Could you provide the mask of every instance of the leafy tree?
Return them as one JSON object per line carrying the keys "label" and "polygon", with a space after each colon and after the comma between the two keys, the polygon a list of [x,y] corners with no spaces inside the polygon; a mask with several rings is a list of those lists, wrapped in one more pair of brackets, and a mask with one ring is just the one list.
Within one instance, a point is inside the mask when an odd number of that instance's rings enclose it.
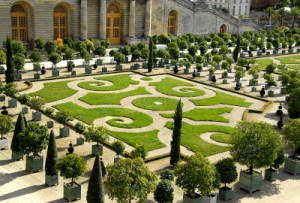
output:
{"label": "leafy tree", "polygon": [[173,195],[174,190],[172,185],[171,181],[167,180],[161,180],[156,187],[156,190],[154,192],[154,199],[159,203],[172,203],[174,198]]}
{"label": "leafy tree", "polygon": [[104,192],[102,176],[101,164],[100,161],[99,154],[97,154],[95,159],[93,167],[89,181],[88,186],[87,196],[86,198],[88,203],[104,203]]}
{"label": "leafy tree", "polygon": [[3,90],[4,94],[8,95],[6,96],[14,97],[17,92],[18,92],[17,87],[18,86],[14,83],[8,83],[4,86]]}
{"label": "leafy tree", "polygon": [[231,183],[235,181],[237,179],[237,175],[238,176],[236,167],[232,158],[224,158],[226,159],[219,160],[216,164],[215,166],[217,170],[220,175],[220,181],[223,183],[225,183],[225,189],[227,183]]}
{"label": "leafy tree", "polygon": [[198,50],[196,46],[190,46],[188,49],[189,54],[194,57],[195,57],[196,53],[197,55]]}
{"label": "leafy tree", "polygon": [[19,54],[23,54],[24,55],[26,51],[26,47],[24,46],[22,42],[14,40],[11,41],[11,46],[13,55]]}
{"label": "leafy tree", "polygon": [[58,174],[57,168],[56,167],[58,159],[56,143],[55,136],[53,130],[51,130],[50,135],[49,143],[48,145],[46,161],[45,166],[45,172],[47,176],[53,176]]}
{"label": "leafy tree", "polygon": [[94,43],[92,42],[93,41],[87,40],[85,42],[87,49],[88,52],[90,53],[94,48]]}
{"label": "leafy tree", "polygon": [[139,158],[145,159],[147,155],[147,151],[145,150],[144,146],[141,146],[139,145],[135,147],[135,148],[131,153],[132,158],[136,158],[141,157]]}
{"label": "leafy tree", "polygon": [[285,10],[285,8],[280,8],[277,12],[280,17],[280,26],[284,25],[283,24],[283,20],[285,16],[287,13]]}
{"label": "leafy tree", "polygon": [[125,55],[120,52],[116,52],[114,56],[114,59],[117,63],[119,65],[123,62],[125,61]]}
{"label": "leafy tree", "polygon": [[160,173],[160,178],[161,180],[165,179],[168,180],[173,181],[174,177],[174,173],[173,170],[166,169],[165,171],[164,169],[164,171]]}
{"label": "leafy tree", "polygon": [[216,171],[214,166],[209,162],[207,158],[204,157],[199,153],[186,158],[186,163],[181,163],[176,165],[174,173],[177,178],[175,183],[184,190],[185,194],[192,198],[197,197],[197,190],[203,196],[210,195],[211,191],[214,189],[214,185],[216,177]]}
{"label": "leafy tree", "polygon": [[121,155],[121,153],[122,155],[125,149],[125,146],[122,142],[117,140],[118,141],[113,142],[112,145],[112,149],[116,152],[117,156]]}
{"label": "leafy tree", "polygon": [[80,122],[77,122],[75,126],[75,131],[80,134],[83,134],[84,133],[86,128],[84,124]]}
{"label": "leafy tree", "polygon": [[126,55],[127,56],[131,54],[131,50],[130,46],[126,45],[127,46],[123,46],[122,50],[122,54]]}
{"label": "leafy tree", "polygon": [[56,42],[52,41],[47,41],[44,47],[45,51],[49,54],[51,54],[51,53],[56,51],[57,47]]}
{"label": "leafy tree", "polygon": [[42,61],[43,60],[43,56],[42,54],[38,49],[34,49],[32,53],[30,54],[29,58],[33,63],[37,63]]}
{"label": "leafy tree", "polygon": [[180,159],[180,145],[181,135],[182,117],[182,107],[181,100],[178,101],[177,105],[173,119],[174,119],[174,126],[172,138],[171,145],[171,156],[170,163],[171,165],[175,165]]}
{"label": "leafy tree", "polygon": [[13,58],[13,63],[15,67],[17,70],[21,70],[24,69],[25,61],[25,55],[21,53],[18,53],[14,55]]}
{"label": "leafy tree", "polygon": [[42,50],[43,49],[45,45],[45,41],[42,39],[39,38],[34,41],[35,47],[36,48],[40,50]]}
{"label": "leafy tree", "polygon": [[106,51],[105,47],[101,46],[99,47],[97,47],[94,51],[95,54],[101,56],[105,56],[106,55]]}
{"label": "leafy tree", "polygon": [[213,56],[212,60],[217,64],[219,64],[222,60],[222,56],[218,55],[214,55],[216,56]]}
{"label": "leafy tree", "polygon": [[148,72],[152,72],[153,64],[153,44],[152,39],[150,36],[149,43],[149,49],[148,64]]}
{"label": "leafy tree", "polygon": [[90,60],[91,60],[91,56],[89,52],[85,49],[80,52],[81,58],[83,58],[86,63],[89,64]]}
{"label": "leafy tree", "polygon": [[74,50],[68,47],[65,49],[65,59],[67,60],[71,60],[75,58],[75,54]]}
{"label": "leafy tree", "polygon": [[238,56],[240,52],[241,46],[240,48],[241,39],[240,38],[242,37],[238,36],[236,46],[233,53],[233,58],[236,63],[238,60]]}
{"label": "leafy tree", "polygon": [[275,9],[274,11],[273,7],[267,7],[269,8],[265,9],[266,14],[267,12],[268,18],[268,24],[271,25],[272,17],[275,13]]}
{"label": "leafy tree", "polygon": [[234,160],[241,164],[249,167],[249,174],[252,174],[254,166],[257,167],[262,167],[271,165],[276,158],[277,152],[281,145],[281,138],[279,134],[272,129],[272,126],[264,122],[250,122],[240,121],[236,126],[236,131],[233,135],[232,140],[232,144],[230,152]]}
{"label": "leafy tree", "polygon": [[50,61],[55,65],[61,61],[62,59],[62,57],[56,52],[52,52],[49,56],[49,61]]}
{"label": "leafy tree", "polygon": [[300,105],[299,101],[300,97],[300,88],[296,88],[295,90],[290,93],[290,97],[288,98],[290,98],[288,104],[288,112],[290,117],[293,118],[300,118]]}
{"label": "leafy tree", "polygon": [[71,178],[71,185],[72,187],[75,182],[75,178],[76,179],[83,174],[86,169],[86,163],[84,159],[78,155],[73,153],[66,156],[60,160],[59,161],[57,164],[57,168],[60,172],[60,175],[64,177],[65,178]]}
{"label": "leafy tree", "polygon": [[105,127],[101,126],[97,127],[93,126],[90,127],[89,126],[84,134],[85,138],[88,142],[96,142],[98,146],[100,143],[105,141],[108,140],[107,129]]}
{"label": "leafy tree", "polygon": [[15,78],[14,73],[15,72],[14,68],[13,57],[12,46],[12,42],[10,38],[10,37],[7,36],[7,39],[5,44],[6,50],[6,70],[5,75],[6,79],[6,83],[10,83],[14,82]]}
{"label": "leafy tree", "polygon": [[277,67],[277,64],[273,63],[269,64],[266,68],[266,72],[269,74],[273,73]]}
{"label": "leafy tree", "polygon": [[67,113],[62,111],[58,111],[57,113],[56,111],[55,117],[59,123],[63,124],[65,127],[65,124],[69,121],[73,120],[73,118]]}
{"label": "leafy tree", "polygon": [[20,152],[23,150],[20,147],[20,142],[18,141],[20,141],[18,137],[18,135],[24,131],[26,127],[25,125],[24,116],[22,112],[20,112],[17,119],[15,126],[15,128],[12,139],[11,144],[11,150],[16,152]]}
{"label": "leafy tree", "polygon": [[18,135],[18,136],[20,140],[20,147],[24,152],[25,154],[30,155],[32,152],[33,157],[36,157],[43,150],[47,147],[49,138],[48,128],[45,126],[41,126],[37,123],[29,123],[25,130]]}
{"label": "leafy tree", "polygon": [[142,201],[146,199],[148,194],[155,189],[155,183],[157,179],[156,174],[148,169],[144,164],[143,160],[140,157],[135,159],[124,159],[117,162],[113,165],[107,166],[107,178],[104,184],[108,190],[108,195],[111,199],[115,199],[119,203],[126,203],[130,202],[135,199],[138,199]]}
{"label": "leafy tree", "polygon": [[5,50],[4,52],[1,48],[0,50],[0,64],[5,64],[6,62],[6,55]]}
{"label": "leafy tree", "polygon": [[292,119],[287,122],[283,127],[282,130],[282,134],[284,137],[288,145],[293,151],[293,156],[296,157],[297,149],[300,145],[300,135],[299,137],[300,130],[299,125],[300,127],[300,119],[298,118],[296,119]]}
{"label": "leafy tree", "polygon": [[300,16],[300,9],[297,7],[293,7],[291,10],[290,16],[291,15],[293,17],[292,28],[296,27],[295,26],[295,22],[297,17]]}
{"label": "leafy tree", "polygon": [[3,135],[7,133],[11,130],[12,130],[14,125],[13,126],[13,122],[12,120],[9,116],[0,114],[0,134],[2,139],[3,137]]}
{"label": "leafy tree", "polygon": [[149,55],[149,49],[147,45],[146,47],[144,47],[141,51],[141,58],[144,58],[142,59],[147,60]]}
{"label": "leafy tree", "polygon": [[138,50],[134,50],[132,53],[132,59],[130,60],[135,61],[138,59],[140,59],[141,55],[141,52]]}

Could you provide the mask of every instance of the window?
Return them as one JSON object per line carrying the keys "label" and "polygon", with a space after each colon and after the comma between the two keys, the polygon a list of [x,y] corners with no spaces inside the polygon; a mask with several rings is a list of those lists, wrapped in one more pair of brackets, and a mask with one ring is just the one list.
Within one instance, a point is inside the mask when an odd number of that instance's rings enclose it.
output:
{"label": "window", "polygon": [[53,16],[54,34],[54,39],[60,38],[62,39],[68,36],[67,27],[67,14],[65,8],[61,6],[56,6],[54,10]]}
{"label": "window", "polygon": [[233,9],[232,14],[235,15],[236,14],[235,9],[236,11],[236,6],[233,6]]}
{"label": "window", "polygon": [[239,10],[238,14],[241,15],[241,6],[239,6]]}
{"label": "window", "polygon": [[174,35],[178,34],[177,33],[177,15],[176,10],[175,12],[174,10],[170,12],[168,18],[168,33]]}
{"label": "window", "polygon": [[11,10],[11,19],[12,35],[12,39],[24,42],[27,42],[27,17],[26,12],[22,6],[20,5],[14,5]]}

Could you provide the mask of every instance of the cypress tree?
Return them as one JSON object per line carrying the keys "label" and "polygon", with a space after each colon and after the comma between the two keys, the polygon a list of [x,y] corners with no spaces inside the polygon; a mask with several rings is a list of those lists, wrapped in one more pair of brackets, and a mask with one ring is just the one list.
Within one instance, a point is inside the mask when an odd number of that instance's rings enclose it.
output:
{"label": "cypress tree", "polygon": [[101,166],[102,176],[103,178],[106,174],[106,169],[103,161],[101,157]]}
{"label": "cypress tree", "polygon": [[151,37],[150,36],[149,43],[149,51],[148,66],[148,72],[152,72],[153,62],[153,42]]}
{"label": "cypress tree", "polygon": [[58,159],[57,152],[55,136],[53,130],[51,130],[49,142],[47,152],[46,162],[45,167],[45,171],[47,176],[53,176],[58,174],[58,172],[56,168],[57,163]]}
{"label": "cypress tree", "polygon": [[180,139],[181,135],[182,117],[182,108],[181,101],[180,99],[177,105],[173,119],[174,119],[174,126],[172,138],[171,145],[171,151],[170,156],[171,154],[170,164],[173,165],[174,165],[179,161],[180,157]]}
{"label": "cypress tree", "polygon": [[6,63],[7,69],[5,73],[6,79],[6,83],[9,83],[14,82],[14,69],[13,58],[12,49],[11,40],[9,36],[7,36],[6,45],[5,43],[6,49]]}
{"label": "cypress tree", "polygon": [[241,41],[240,36],[238,36],[237,41],[237,43],[233,53],[233,58],[236,63],[238,59],[238,55],[240,51],[240,39]]}
{"label": "cypress tree", "polygon": [[18,134],[25,130],[26,126],[25,121],[25,117],[24,117],[22,112],[20,112],[18,116],[17,121],[15,125],[15,129],[13,135],[11,145],[11,150],[16,152],[20,152],[21,151],[20,146],[19,140],[18,138]]}
{"label": "cypress tree", "polygon": [[87,202],[90,203],[104,203],[104,193],[102,176],[101,161],[100,162],[99,154],[97,154],[95,159],[91,175],[89,181],[87,195]]}

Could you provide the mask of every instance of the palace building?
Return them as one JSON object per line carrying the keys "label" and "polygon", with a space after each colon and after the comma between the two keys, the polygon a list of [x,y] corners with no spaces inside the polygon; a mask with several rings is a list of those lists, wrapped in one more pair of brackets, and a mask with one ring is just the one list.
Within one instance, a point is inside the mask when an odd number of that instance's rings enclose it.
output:
{"label": "palace building", "polygon": [[[0,44],[9,35],[15,40],[19,40],[29,44],[38,38],[49,40],[59,38],[70,37],[76,40],[80,39],[83,40],[96,38],[103,39],[108,39],[112,44],[116,45],[126,43],[132,43],[146,38],[152,35],[163,33],[167,33],[175,35],[180,35],[185,33],[202,34],[225,32],[242,32],[246,30],[257,30],[261,28],[252,20],[241,20],[237,18],[236,14],[246,15],[249,14],[248,0],[236,0],[238,5],[234,5],[234,0],[230,0],[225,5],[225,0],[212,0],[220,3],[217,6],[206,0],[46,0],[0,0]],[[228,11],[222,9],[227,6]]]}

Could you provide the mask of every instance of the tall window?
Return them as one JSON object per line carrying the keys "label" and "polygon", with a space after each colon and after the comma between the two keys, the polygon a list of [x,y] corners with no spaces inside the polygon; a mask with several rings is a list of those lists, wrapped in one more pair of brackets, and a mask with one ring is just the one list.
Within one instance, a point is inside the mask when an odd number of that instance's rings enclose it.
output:
{"label": "tall window", "polygon": [[220,27],[220,33],[224,33],[227,32],[227,28],[225,24],[222,24]]}
{"label": "tall window", "polygon": [[61,6],[56,6],[54,10],[53,16],[54,24],[53,22],[54,28],[54,39],[61,38],[63,39],[64,38],[68,36],[67,27],[67,14],[65,8]]}
{"label": "tall window", "polygon": [[178,34],[177,33],[177,15],[176,11],[172,11],[169,13],[168,20],[168,33],[174,35]]}
{"label": "tall window", "polygon": [[11,19],[12,35],[12,39],[24,42],[27,42],[27,17],[26,12],[22,6],[20,5],[14,5],[11,9]]}
{"label": "tall window", "polygon": [[120,44],[121,40],[121,11],[117,4],[111,3],[108,8],[107,10],[106,27],[106,36],[108,41],[113,45],[115,45]]}

